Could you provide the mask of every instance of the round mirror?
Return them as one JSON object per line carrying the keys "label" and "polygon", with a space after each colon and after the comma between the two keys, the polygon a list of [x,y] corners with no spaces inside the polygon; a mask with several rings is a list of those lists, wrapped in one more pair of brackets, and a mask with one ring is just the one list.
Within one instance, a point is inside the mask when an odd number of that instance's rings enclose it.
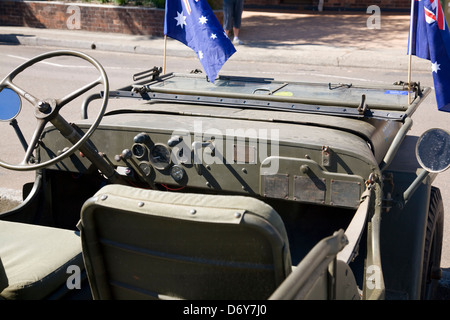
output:
{"label": "round mirror", "polygon": [[442,172],[449,168],[450,164],[450,134],[446,131],[442,129],[430,129],[420,136],[416,146],[416,156],[421,166],[429,172]]}
{"label": "round mirror", "polygon": [[15,118],[19,113],[21,109],[21,100],[18,94],[13,90],[8,88],[4,88],[4,89],[0,91],[0,121],[9,121]]}

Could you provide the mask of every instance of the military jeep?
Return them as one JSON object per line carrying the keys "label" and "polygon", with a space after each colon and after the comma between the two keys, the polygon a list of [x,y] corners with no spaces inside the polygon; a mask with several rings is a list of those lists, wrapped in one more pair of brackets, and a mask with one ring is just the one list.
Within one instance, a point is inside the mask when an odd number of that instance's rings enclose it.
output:
{"label": "military jeep", "polygon": [[[276,81],[272,79],[220,75],[213,84],[202,74],[164,74],[156,67],[134,75],[128,86],[110,91],[107,75],[99,62],[81,52],[62,50],[42,54],[17,67],[0,82],[0,113],[2,130],[16,130],[19,161],[0,160],[0,165],[10,170],[35,172],[34,182],[23,185],[23,200],[19,206],[0,214],[0,291],[2,299],[187,299],[191,300],[380,299],[431,299],[439,277],[443,229],[443,205],[439,189],[432,185],[435,174],[449,167],[449,133],[441,129],[429,129],[419,138],[406,135],[412,124],[411,116],[430,92],[430,88],[401,82],[388,86]],[[25,86],[16,82],[16,77],[39,62],[70,57],[91,65],[97,73],[96,78],[80,88],[48,98],[29,92]],[[28,110],[37,123],[28,138],[24,133],[19,116]],[[66,120],[64,111],[71,102],[81,109],[78,119],[72,123]],[[94,105],[98,105],[98,113],[91,112]]]}

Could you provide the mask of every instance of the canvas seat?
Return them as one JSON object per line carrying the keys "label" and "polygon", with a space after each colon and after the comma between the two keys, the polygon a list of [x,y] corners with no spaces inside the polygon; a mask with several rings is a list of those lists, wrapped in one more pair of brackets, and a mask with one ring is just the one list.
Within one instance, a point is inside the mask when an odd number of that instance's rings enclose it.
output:
{"label": "canvas seat", "polygon": [[[66,273],[69,266],[77,265],[80,271],[84,271],[84,266],[81,251],[80,235],[73,231],[59,229],[14,222],[0,221],[0,299],[28,300],[55,299],[62,298],[73,291],[67,285],[67,280],[71,273]],[[84,288],[89,292],[89,287],[85,283]]]}
{"label": "canvas seat", "polygon": [[226,196],[187,194],[140,189],[119,185],[110,185],[105,187],[85,203],[82,209],[80,224],[83,252],[90,284],[95,299],[266,299],[292,270],[287,237],[283,222],[275,210],[261,201],[243,196]]}

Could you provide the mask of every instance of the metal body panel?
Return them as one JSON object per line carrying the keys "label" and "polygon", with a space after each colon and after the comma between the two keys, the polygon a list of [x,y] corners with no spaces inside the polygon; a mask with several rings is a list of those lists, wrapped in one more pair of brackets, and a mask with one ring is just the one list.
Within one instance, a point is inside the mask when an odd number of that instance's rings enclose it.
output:
{"label": "metal body panel", "polygon": [[383,174],[385,179],[384,198],[389,197],[390,201],[384,204],[386,208],[383,213],[381,224],[381,236],[380,240],[383,268],[386,284],[386,293],[389,297],[397,299],[420,299],[423,254],[424,250],[431,185],[434,177],[430,175],[423,181],[409,201],[405,204],[402,198],[405,191],[423,170],[415,157],[404,156],[413,154],[418,137],[408,136],[401,145],[395,158]]}
{"label": "metal body panel", "polygon": [[[356,208],[366,180],[377,168],[377,162],[367,141],[345,128],[330,127],[274,121],[264,121],[245,119],[233,119],[222,116],[228,111],[217,107],[220,117],[202,115],[182,115],[151,113],[121,113],[105,116],[101,125],[91,139],[98,151],[106,155],[114,165],[124,167],[133,167],[123,161],[115,160],[125,149],[134,150],[134,137],[141,133],[145,133],[149,139],[147,144],[139,144],[142,154],[134,155],[132,160],[138,165],[151,165],[151,178],[153,182],[212,190],[265,196],[290,200],[317,203],[314,192],[309,194],[313,199],[308,199],[308,193],[303,193],[296,179],[303,177],[315,184],[316,178],[324,179],[324,199],[320,204],[334,205]],[[56,167],[75,172],[87,170],[89,163],[72,157]],[[155,164],[151,155],[157,144],[159,148],[166,149],[170,163],[162,167]],[[358,120],[350,121],[346,123],[337,117],[337,123],[365,127],[367,132],[376,135],[379,128]],[[176,181],[169,173],[174,165],[181,167],[185,174],[183,181]],[[278,187],[266,186],[277,174],[287,177]],[[169,140],[175,136],[181,136],[183,141],[173,148],[168,146]],[[43,140],[45,146],[47,139],[57,140],[56,131],[54,138],[49,130]],[[60,138],[61,145],[56,144],[57,150],[62,150],[67,146],[65,140]],[[198,148],[192,146],[213,140],[212,145]],[[77,124],[81,128],[90,120],[84,120]],[[142,176],[142,172],[133,168],[134,174]],[[42,160],[50,155],[45,152],[41,152]],[[176,155],[181,149],[184,153],[184,158]],[[187,112],[190,106],[183,106]],[[268,165],[272,160],[276,165]],[[276,170],[268,173],[267,169]],[[306,165],[308,172],[304,172]]]}
{"label": "metal body panel", "polygon": [[[381,161],[399,129],[403,123],[396,121],[388,121],[370,118],[352,118],[326,115],[275,111],[247,109],[238,108],[238,107],[227,108],[216,106],[179,104],[167,103],[143,103],[135,106],[134,109],[140,112],[146,111],[151,112],[161,113],[161,108],[166,113],[173,115],[195,116],[197,121],[203,119],[203,117],[212,118],[222,118],[228,121],[232,119],[238,119],[256,121],[260,122],[260,126],[265,126],[267,122],[278,124],[283,123],[332,128],[352,133],[359,136],[368,141],[370,144],[378,163]],[[108,119],[105,117],[104,122]]]}
{"label": "metal body panel", "polygon": [[[423,254],[428,214],[428,208],[430,197],[431,182],[428,178],[416,191],[413,197],[403,208],[399,201],[399,206],[394,206],[387,212],[383,212],[381,223],[380,245],[381,247],[381,258],[386,287],[386,294],[397,299],[420,299]],[[393,174],[396,193],[393,195],[394,199],[401,197],[403,191],[412,183],[417,176],[415,173],[397,172],[388,172]]]}

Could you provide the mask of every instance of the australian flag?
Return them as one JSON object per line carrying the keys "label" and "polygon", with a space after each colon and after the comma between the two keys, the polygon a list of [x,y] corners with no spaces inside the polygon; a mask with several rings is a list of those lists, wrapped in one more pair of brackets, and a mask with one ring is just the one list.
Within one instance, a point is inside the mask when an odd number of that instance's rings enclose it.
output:
{"label": "australian flag", "polygon": [[165,9],[165,19],[164,34],[183,43],[192,49],[197,55],[209,80],[214,83],[218,73],[226,61],[237,51],[225,33],[220,23],[212,10],[206,0],[166,0]]}
{"label": "australian flag", "polygon": [[414,55],[431,61],[431,66],[436,96],[438,110],[450,112],[450,32],[439,0],[412,0],[410,29],[409,36],[408,54]]}

